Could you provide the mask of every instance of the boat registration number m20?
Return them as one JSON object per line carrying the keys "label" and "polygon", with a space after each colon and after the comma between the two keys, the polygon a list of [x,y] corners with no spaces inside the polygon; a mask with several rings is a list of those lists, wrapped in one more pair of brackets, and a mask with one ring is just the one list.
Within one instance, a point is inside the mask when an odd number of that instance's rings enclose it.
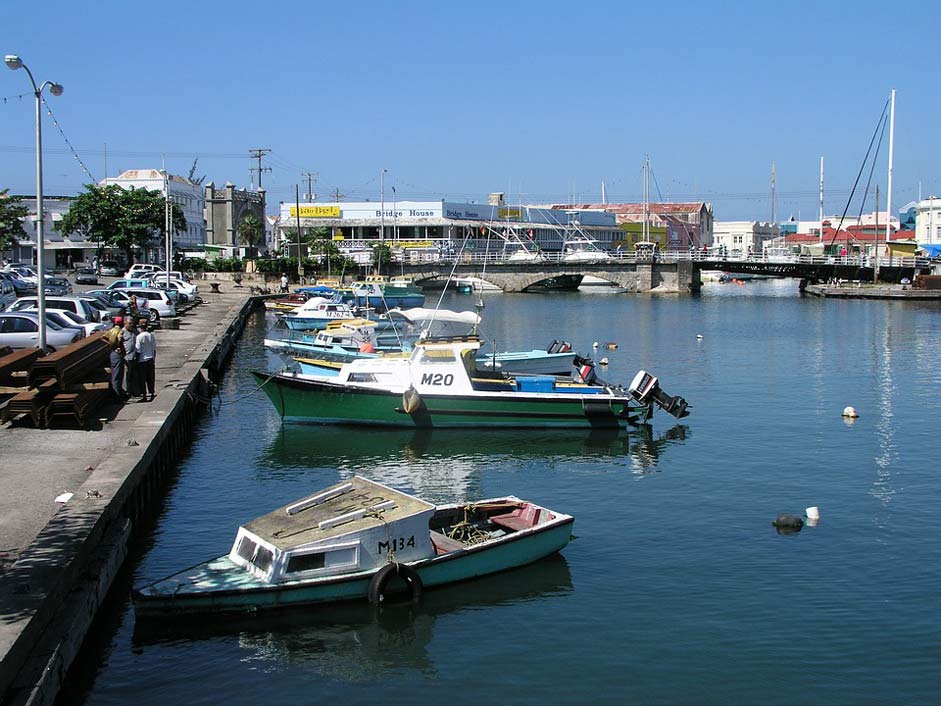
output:
{"label": "boat registration number m20", "polygon": [[391,538],[390,541],[384,541],[378,542],[378,551],[379,553],[391,551],[402,551],[408,548],[415,548],[415,537],[413,535],[407,538],[401,537],[395,538]]}
{"label": "boat registration number m20", "polygon": [[421,385],[444,386],[451,386],[454,381],[454,374],[430,373],[423,373],[421,380]]}

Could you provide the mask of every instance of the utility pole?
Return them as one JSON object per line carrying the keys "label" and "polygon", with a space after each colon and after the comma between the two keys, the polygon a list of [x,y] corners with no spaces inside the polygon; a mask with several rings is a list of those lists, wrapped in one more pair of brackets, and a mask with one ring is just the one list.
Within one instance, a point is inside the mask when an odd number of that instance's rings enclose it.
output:
{"label": "utility pole", "polygon": [[262,167],[262,158],[273,150],[267,148],[249,149],[250,159],[256,159],[258,166],[250,169],[250,172],[258,172],[258,190],[262,190],[262,172],[272,172],[271,167]]}
{"label": "utility pole", "polygon": [[339,188],[337,187],[336,186],[334,193],[334,202],[339,203],[341,198],[343,198],[347,195],[341,193]]}
{"label": "utility pole", "polygon": [[312,190],[312,182],[316,182],[319,176],[319,173],[313,172],[302,172],[302,176],[306,177],[308,182],[308,191],[306,195],[308,201],[313,201],[316,196]]}

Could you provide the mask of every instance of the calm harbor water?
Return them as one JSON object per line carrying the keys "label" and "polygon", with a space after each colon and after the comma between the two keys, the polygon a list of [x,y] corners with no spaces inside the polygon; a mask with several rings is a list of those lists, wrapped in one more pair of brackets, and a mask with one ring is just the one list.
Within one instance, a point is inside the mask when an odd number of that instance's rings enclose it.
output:
{"label": "calm harbor water", "polygon": [[[941,700],[941,548],[937,520],[941,483],[936,460],[941,374],[941,305],[801,299],[793,280],[707,286],[700,297],[565,294],[485,296],[482,333],[501,350],[542,347],[555,338],[570,340],[577,350],[610,359],[599,377],[626,384],[640,366],[658,375],[666,392],[687,397],[693,412],[682,424],[660,412],[649,429],[621,434],[573,432],[410,432],[283,426],[248,370],[280,364],[260,343],[271,319],[260,313],[251,321],[221,390],[222,404],[203,421],[157,522],[134,548],[134,561],[104,616],[61,704],[384,704],[389,703],[628,704],[929,704]],[[417,611],[388,611],[379,617],[362,605],[295,611],[274,617],[171,624],[137,622],[126,588],[228,551],[238,524],[356,472],[440,503],[513,493],[575,515],[575,539],[561,555],[517,571],[429,592]],[[778,536],[770,522],[780,512],[802,513],[810,505],[820,506],[822,521],[793,536]],[[456,295],[444,299],[448,309],[472,308],[473,297]],[[862,415],[853,425],[840,418],[846,404]]]}

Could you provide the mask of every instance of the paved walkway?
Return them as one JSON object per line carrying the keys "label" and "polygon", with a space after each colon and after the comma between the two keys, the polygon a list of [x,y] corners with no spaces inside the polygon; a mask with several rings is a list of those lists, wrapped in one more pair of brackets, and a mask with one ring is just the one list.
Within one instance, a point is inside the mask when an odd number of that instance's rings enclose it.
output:
{"label": "paved walkway", "polygon": [[0,581],[5,568],[17,558],[61,507],[54,499],[62,493],[75,492],[98,466],[117,449],[126,447],[130,430],[142,413],[160,406],[162,388],[173,384],[175,374],[210,336],[214,329],[245,301],[249,290],[223,286],[221,294],[201,293],[204,302],[180,317],[180,329],[160,329],[155,331],[158,350],[156,360],[156,400],[148,403],[130,402],[124,405],[110,403],[101,409],[99,426],[88,431],[71,428],[35,429],[27,422],[12,422],[0,427]]}

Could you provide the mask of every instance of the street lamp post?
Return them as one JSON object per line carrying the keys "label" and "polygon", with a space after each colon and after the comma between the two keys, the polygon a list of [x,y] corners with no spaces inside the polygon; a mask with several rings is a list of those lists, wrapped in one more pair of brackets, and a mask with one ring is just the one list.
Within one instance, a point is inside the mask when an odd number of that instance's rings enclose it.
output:
{"label": "street lamp post", "polygon": [[383,168],[380,172],[380,199],[381,203],[380,216],[380,241],[384,241],[384,175],[388,170]]}
{"label": "street lamp post", "polygon": [[55,96],[61,95],[63,91],[61,84],[48,81],[42,83],[38,87],[30,70],[18,55],[5,55],[5,64],[12,70],[22,69],[26,71],[34,90],[35,102],[36,130],[37,193],[36,198],[37,226],[36,234],[37,242],[36,248],[37,256],[37,293],[39,328],[38,344],[41,351],[46,352],[46,324],[45,320],[44,261],[43,180],[42,174],[41,97],[43,89],[48,86],[51,94]]}
{"label": "street lamp post", "polygon": [[171,241],[170,226],[171,222],[170,209],[171,211],[170,203],[169,184],[170,180],[168,170],[161,170],[164,178],[165,204],[165,249],[166,273],[166,284],[169,289],[169,280],[171,268]]}

